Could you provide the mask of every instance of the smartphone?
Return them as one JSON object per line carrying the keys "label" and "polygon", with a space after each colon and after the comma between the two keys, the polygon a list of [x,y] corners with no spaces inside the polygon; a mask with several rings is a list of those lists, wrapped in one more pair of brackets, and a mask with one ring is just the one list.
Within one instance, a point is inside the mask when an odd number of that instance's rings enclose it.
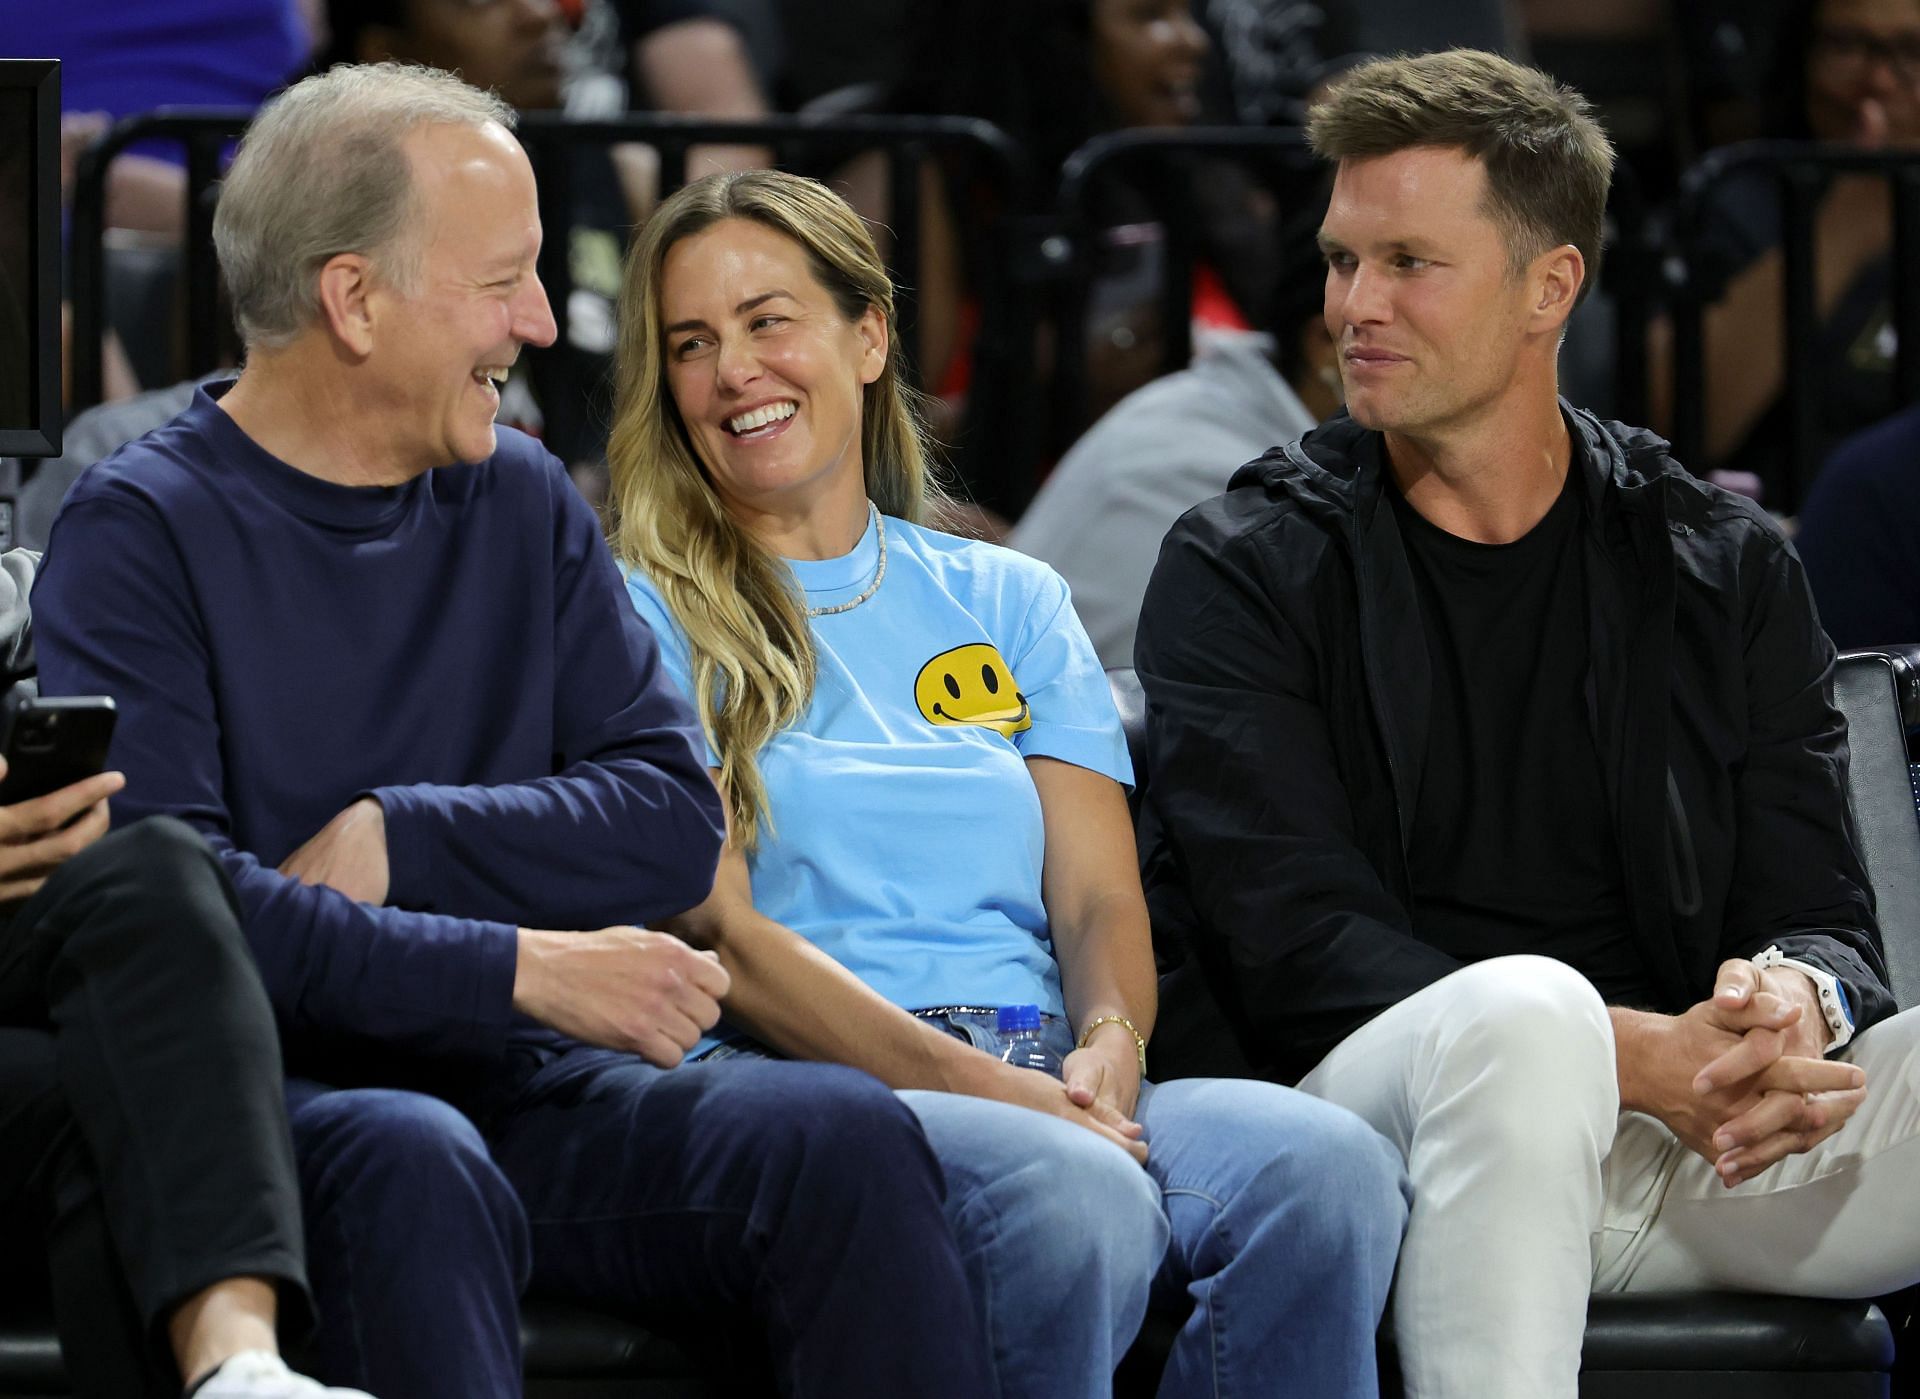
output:
{"label": "smartphone", "polygon": [[105,695],[26,699],[9,706],[3,748],[8,770],[0,783],[0,805],[9,805],[33,799],[85,779],[104,770],[116,716],[115,702]]}

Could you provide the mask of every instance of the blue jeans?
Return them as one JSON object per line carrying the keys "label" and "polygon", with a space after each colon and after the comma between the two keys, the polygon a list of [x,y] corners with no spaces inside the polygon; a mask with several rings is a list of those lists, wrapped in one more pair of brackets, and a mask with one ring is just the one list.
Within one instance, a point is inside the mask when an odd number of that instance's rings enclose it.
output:
{"label": "blue jeans", "polygon": [[[321,1322],[315,1340],[316,1368],[331,1381],[355,1383],[386,1399],[513,1399],[521,1393],[517,1298],[522,1286],[678,1327],[750,1329],[765,1344],[778,1392],[787,1396],[989,1393],[992,1382],[969,1288],[942,1208],[941,1172],[911,1114],[875,1079],[841,1066],[751,1062],[659,1070],[630,1055],[581,1047],[519,1058],[481,1089],[469,1113],[429,1094],[390,1089],[334,1089],[290,1079],[288,1098]],[[712,1345],[707,1358],[723,1367],[736,1346]]]}
{"label": "blue jeans", "polygon": [[[1375,1333],[1389,1290],[1409,1200],[1399,1153],[1354,1114],[1278,1085],[1242,1080],[1183,1080],[1144,1087],[1136,1114],[1151,1148],[1144,1172],[1118,1147],[1063,1119],[992,1101],[939,1092],[907,1091],[899,1095],[919,1118],[947,1178],[947,1211],[986,1323],[1003,1399],[1048,1396],[1107,1399],[1113,1368],[1133,1340],[1149,1303],[1192,1310],[1174,1346],[1159,1392],[1164,1399],[1216,1399],[1279,1394],[1325,1399],[1376,1395]],[[997,1057],[1002,1046],[990,1014],[947,1013],[930,1021]],[[1062,1057],[1074,1047],[1065,1023],[1049,1016],[1044,1036]],[[752,1054],[736,1043],[715,1054]]]}

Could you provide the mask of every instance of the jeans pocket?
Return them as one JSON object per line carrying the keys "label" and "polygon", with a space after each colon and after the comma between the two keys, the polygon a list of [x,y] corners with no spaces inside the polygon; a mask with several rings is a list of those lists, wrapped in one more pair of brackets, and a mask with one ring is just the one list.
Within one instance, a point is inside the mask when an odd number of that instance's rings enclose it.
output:
{"label": "jeans pocket", "polygon": [[739,1036],[715,1046],[700,1057],[696,1062],[711,1063],[732,1059],[745,1058],[768,1060],[777,1059],[782,1057],[766,1046],[748,1036]]}
{"label": "jeans pocket", "polygon": [[996,1028],[996,1015],[972,1011],[914,1011],[916,1017],[947,1034],[967,1042],[986,1053],[999,1057],[1003,1044]]}

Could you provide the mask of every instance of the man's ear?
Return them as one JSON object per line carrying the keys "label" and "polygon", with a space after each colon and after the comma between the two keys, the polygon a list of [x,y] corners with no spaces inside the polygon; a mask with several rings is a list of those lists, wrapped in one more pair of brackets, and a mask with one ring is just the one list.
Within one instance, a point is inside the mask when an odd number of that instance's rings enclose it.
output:
{"label": "man's ear", "polygon": [[1534,262],[1530,275],[1537,292],[1531,316],[1533,330],[1556,334],[1572,313],[1586,276],[1584,257],[1573,244],[1561,244],[1540,255]]}
{"label": "man's ear", "polygon": [[356,357],[365,357],[372,352],[377,307],[372,304],[376,286],[372,264],[366,256],[356,253],[342,253],[330,258],[318,272],[317,289],[321,318],[336,340]]}

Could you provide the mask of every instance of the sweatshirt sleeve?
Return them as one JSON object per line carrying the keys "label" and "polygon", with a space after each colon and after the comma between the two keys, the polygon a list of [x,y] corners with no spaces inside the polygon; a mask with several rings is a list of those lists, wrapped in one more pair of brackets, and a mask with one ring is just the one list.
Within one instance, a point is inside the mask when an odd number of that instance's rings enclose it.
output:
{"label": "sweatshirt sleeve", "polygon": [[1804,572],[1791,546],[1768,535],[1764,561],[1746,583],[1745,641],[1748,742],[1735,782],[1739,838],[1725,921],[1721,958],[1754,956],[1771,945],[1836,977],[1846,992],[1856,1033],[1894,1012],[1868,881],[1856,848],[1846,789],[1849,757],[1845,721],[1833,703],[1834,648],[1818,622]]}
{"label": "sweatshirt sleeve", "polygon": [[32,596],[43,689],[49,694],[110,694],[119,713],[109,762],[127,776],[127,787],[111,803],[116,827],[155,813],[178,816],[208,837],[236,886],[247,938],[284,1032],[362,1036],[420,1054],[488,1054],[505,1044],[518,942],[514,927],[502,922],[362,905],[330,889],[301,885],[234,846],[212,665],[175,541],[150,508],[137,500],[96,494],[71,502],[55,527],[53,544]]}
{"label": "sweatshirt sleeve", "polygon": [[1192,908],[1193,950],[1252,1063],[1278,1066],[1290,1076],[1309,1067],[1350,1032],[1388,1007],[1459,968],[1456,959],[1413,938],[1405,911],[1357,843],[1353,804],[1336,762],[1311,648],[1263,586],[1246,537],[1221,525],[1218,501],[1188,513],[1168,535],[1146,596],[1136,647],[1138,672],[1148,703],[1149,774],[1145,796],[1171,850],[1172,867]]}
{"label": "sweatshirt sleeve", "polygon": [[628,602],[625,586],[590,510],[555,467],[553,775],[489,786],[416,784],[373,789],[387,814],[393,903],[532,926],[587,929],[657,918],[700,903],[711,890],[725,831],[721,803],[704,764],[705,749],[691,710],[661,665],[656,639]]}

